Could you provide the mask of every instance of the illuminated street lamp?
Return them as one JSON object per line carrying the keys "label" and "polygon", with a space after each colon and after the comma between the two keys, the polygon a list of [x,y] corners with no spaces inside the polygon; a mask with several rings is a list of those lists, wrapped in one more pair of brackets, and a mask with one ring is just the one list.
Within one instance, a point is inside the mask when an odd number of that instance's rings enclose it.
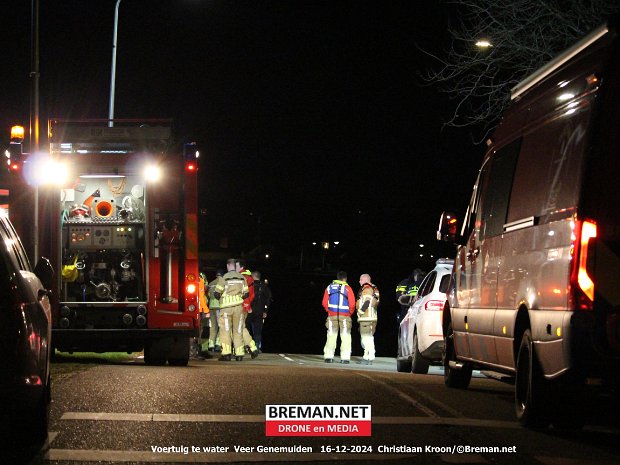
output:
{"label": "illuminated street lamp", "polygon": [[476,47],[483,49],[487,49],[494,46],[492,44],[489,40],[485,39],[479,39],[475,44]]}

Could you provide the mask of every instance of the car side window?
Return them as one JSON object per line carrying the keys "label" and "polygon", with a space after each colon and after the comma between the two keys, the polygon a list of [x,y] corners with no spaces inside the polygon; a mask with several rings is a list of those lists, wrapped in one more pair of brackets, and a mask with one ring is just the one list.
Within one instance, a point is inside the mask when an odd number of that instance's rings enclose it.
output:
{"label": "car side window", "polygon": [[479,193],[481,190],[483,176],[489,163],[485,163],[480,170],[478,177],[474,185],[471,198],[465,215],[461,232],[461,236],[467,240],[476,227],[476,215],[479,203]]}
{"label": "car side window", "polygon": [[485,172],[486,179],[483,179],[484,190],[480,197],[480,206],[476,222],[479,226],[479,239],[496,236],[503,233],[508,211],[508,207],[517,160],[521,146],[521,139],[519,138],[499,149],[493,156]]}
{"label": "car side window", "polygon": [[448,292],[448,290],[450,282],[450,273],[448,273],[441,277],[439,288],[439,292],[446,293]]}
{"label": "car side window", "polygon": [[425,281],[422,286],[418,293],[419,298],[421,298],[429,294],[432,290],[433,289],[437,274],[435,270],[429,273],[430,274],[426,277]]}
{"label": "car side window", "polygon": [[11,286],[10,283],[10,276],[7,265],[5,261],[7,257],[5,253],[0,253],[0,308],[8,307],[11,292],[10,291]]}
{"label": "car side window", "polygon": [[14,261],[14,264],[19,270],[32,271],[26,254],[20,240],[11,224],[7,221],[0,221],[1,236],[7,251]]}
{"label": "car side window", "polygon": [[485,170],[483,181],[483,191],[480,198],[480,206],[477,213],[477,225],[480,240],[502,234],[508,211],[510,194],[512,187],[516,164],[521,144],[520,138],[497,150],[491,159],[489,168]]}
{"label": "car side window", "polygon": [[[9,304],[11,293],[10,291],[11,287],[11,278],[12,274],[10,270],[14,270],[14,266],[10,262],[12,253],[5,248],[1,248],[0,251],[0,307],[5,307]],[[6,244],[4,230],[0,230],[0,241],[5,242]]]}

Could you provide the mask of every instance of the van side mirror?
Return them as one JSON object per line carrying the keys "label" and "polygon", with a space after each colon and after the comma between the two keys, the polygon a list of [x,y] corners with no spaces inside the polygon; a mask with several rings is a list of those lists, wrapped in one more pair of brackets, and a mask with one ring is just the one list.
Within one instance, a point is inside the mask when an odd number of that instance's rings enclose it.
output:
{"label": "van side mirror", "polygon": [[35,275],[39,278],[46,290],[52,289],[53,284],[54,272],[53,268],[49,260],[44,257],[40,257],[35,267],[34,271]]}
{"label": "van side mirror", "polygon": [[412,298],[416,296],[414,296],[406,294],[404,294],[400,296],[399,295],[398,300],[399,304],[403,305],[407,305],[407,306],[411,304]]}
{"label": "van side mirror", "polygon": [[449,212],[443,212],[441,216],[437,233],[437,240],[446,242],[450,242],[454,243],[456,241],[458,222],[458,220],[455,215]]}

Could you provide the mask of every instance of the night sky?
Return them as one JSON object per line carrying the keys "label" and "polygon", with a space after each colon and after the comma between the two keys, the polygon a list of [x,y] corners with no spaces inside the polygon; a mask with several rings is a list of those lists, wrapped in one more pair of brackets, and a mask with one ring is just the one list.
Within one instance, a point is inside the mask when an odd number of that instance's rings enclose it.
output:
{"label": "night sky", "polygon": [[[437,1],[350,1],[122,0],[120,9],[115,116],[119,118],[173,117],[177,142],[196,141],[202,153],[200,173],[204,249],[217,249],[220,237],[229,237],[233,253],[247,252],[260,243],[275,254],[289,253],[316,240],[339,240],[348,257],[366,257],[371,261],[398,261],[398,267],[413,268],[420,241],[435,246],[434,231],[443,208],[463,212],[484,148],[473,146],[466,130],[441,127],[453,107],[445,97],[418,77],[431,62],[419,49],[438,51],[447,45],[448,10]],[[106,118],[108,109],[114,0],[41,0],[41,119],[43,128],[48,117]],[[2,141],[7,142],[9,126],[18,122],[28,125],[30,1],[5,1],[2,18],[3,68],[0,98]]]}

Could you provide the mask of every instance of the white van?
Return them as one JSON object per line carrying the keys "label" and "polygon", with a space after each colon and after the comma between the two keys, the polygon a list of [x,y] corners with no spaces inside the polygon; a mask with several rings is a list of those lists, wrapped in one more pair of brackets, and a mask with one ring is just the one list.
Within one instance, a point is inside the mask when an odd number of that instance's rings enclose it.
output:
{"label": "white van", "polygon": [[474,366],[515,375],[515,404],[517,419],[526,426],[579,424],[579,396],[586,384],[618,384],[620,369],[620,44],[617,18],[593,32],[512,89],[512,104],[490,140],[459,235],[453,215],[443,214],[437,238],[457,242],[452,288],[443,313],[445,383],[450,387],[467,388]]}

